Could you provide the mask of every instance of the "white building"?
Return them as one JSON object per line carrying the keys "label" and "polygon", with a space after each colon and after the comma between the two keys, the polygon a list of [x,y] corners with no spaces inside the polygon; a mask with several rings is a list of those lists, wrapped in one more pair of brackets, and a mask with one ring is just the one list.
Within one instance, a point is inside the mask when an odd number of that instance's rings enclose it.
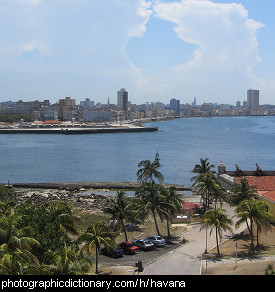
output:
{"label": "white building", "polygon": [[126,117],[128,113],[128,92],[123,88],[121,88],[121,90],[117,92],[117,102],[118,110],[122,110],[124,113]]}

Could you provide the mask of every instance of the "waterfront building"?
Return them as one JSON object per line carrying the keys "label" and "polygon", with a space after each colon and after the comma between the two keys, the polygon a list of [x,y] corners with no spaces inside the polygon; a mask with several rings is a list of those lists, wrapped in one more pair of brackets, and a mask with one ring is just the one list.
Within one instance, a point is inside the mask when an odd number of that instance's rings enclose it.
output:
{"label": "waterfront building", "polygon": [[214,104],[212,103],[203,103],[200,108],[201,111],[205,113],[203,114],[212,115],[214,111]]}
{"label": "waterfront building", "polygon": [[257,110],[259,107],[259,90],[253,90],[251,89],[247,91],[247,107],[252,110]]}
{"label": "waterfront building", "polygon": [[77,110],[76,111],[76,106],[75,99],[71,99],[70,97],[66,97],[65,99],[61,99],[59,100],[58,111],[58,119],[62,121],[71,121],[76,114]]}
{"label": "waterfront building", "polygon": [[112,116],[112,111],[97,111],[85,110],[81,112],[82,120],[86,122],[86,121],[93,122],[103,122],[110,121],[110,120]]}
{"label": "waterfront building", "polygon": [[194,98],[194,101],[192,103],[192,108],[195,108],[197,106],[196,103],[196,98]]}
{"label": "waterfront building", "polygon": [[118,110],[124,111],[123,112],[126,117],[128,113],[128,93],[125,88],[121,88],[121,90],[117,92],[117,102]]}
{"label": "waterfront building", "polygon": [[79,107],[81,108],[88,109],[94,107],[94,101],[91,101],[90,98],[86,98],[85,101],[80,101],[80,103]]}
{"label": "waterfront building", "polygon": [[174,98],[170,100],[170,109],[176,112],[177,115],[180,116],[180,100],[177,100]]}

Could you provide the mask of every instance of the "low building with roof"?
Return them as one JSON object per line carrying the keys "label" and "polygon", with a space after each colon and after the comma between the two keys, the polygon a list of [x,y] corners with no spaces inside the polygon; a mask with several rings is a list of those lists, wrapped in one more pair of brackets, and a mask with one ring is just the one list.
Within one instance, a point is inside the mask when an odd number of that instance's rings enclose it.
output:
{"label": "low building with roof", "polygon": [[218,176],[217,174],[218,179],[226,189],[230,190],[229,189],[236,184],[240,183],[241,179],[245,177],[251,186],[255,188],[259,197],[267,202],[269,206],[269,210],[275,217],[275,171],[263,171],[256,162],[256,169],[253,171],[241,170],[239,166],[236,164],[236,171],[227,171],[226,166],[222,161],[218,166]]}
{"label": "low building with roof", "polygon": [[183,213],[181,214],[177,214],[171,218],[171,223],[175,224],[176,223],[191,223],[195,220],[193,219],[199,217],[200,210],[203,208],[203,205],[192,202],[187,201],[183,201],[182,205],[183,209]]}

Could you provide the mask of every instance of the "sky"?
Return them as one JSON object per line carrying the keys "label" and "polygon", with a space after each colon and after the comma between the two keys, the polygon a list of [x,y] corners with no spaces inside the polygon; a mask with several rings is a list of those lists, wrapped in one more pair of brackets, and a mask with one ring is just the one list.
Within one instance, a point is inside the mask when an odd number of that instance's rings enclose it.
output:
{"label": "sky", "polygon": [[216,102],[220,104],[231,104],[246,100],[247,89],[260,89],[260,104],[275,104],[275,17],[275,0],[91,0],[0,0],[0,101],[16,101],[20,99],[27,101],[48,99],[53,103],[62,98],[69,96],[79,101],[89,98],[94,101],[106,104],[109,97],[111,103],[117,104],[117,91],[121,88],[127,88],[130,103],[160,102],[167,103],[173,98],[179,99],[182,104],[191,103],[196,97],[198,105],[207,102]]}

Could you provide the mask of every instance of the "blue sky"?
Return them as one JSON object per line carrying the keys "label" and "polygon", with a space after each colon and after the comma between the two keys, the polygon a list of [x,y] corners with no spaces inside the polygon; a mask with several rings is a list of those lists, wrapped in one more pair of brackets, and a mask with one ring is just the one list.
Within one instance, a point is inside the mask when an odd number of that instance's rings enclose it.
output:
{"label": "blue sky", "polygon": [[22,100],[48,99],[52,102],[69,95],[79,101],[89,97],[96,102],[106,103],[109,96],[111,103],[116,103],[116,92],[121,88],[127,88],[130,102],[139,104],[149,101],[160,101],[167,104],[171,98],[180,99],[181,103],[190,103],[197,97],[197,103],[210,102],[235,104],[237,100],[246,101],[246,89],[260,89],[260,104],[275,104],[275,41],[274,37],[275,21],[273,16],[275,9],[275,0],[269,0],[113,0],[0,0],[0,101],[24,99]]}

